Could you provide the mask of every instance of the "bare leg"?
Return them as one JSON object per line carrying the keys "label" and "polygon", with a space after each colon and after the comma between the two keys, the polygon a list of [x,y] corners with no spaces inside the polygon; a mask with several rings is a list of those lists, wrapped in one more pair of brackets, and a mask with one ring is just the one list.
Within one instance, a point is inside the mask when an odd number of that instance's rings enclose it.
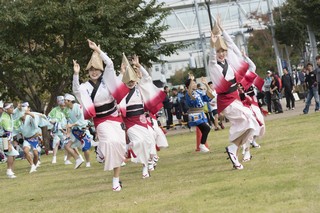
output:
{"label": "bare leg", "polygon": [[65,149],[69,152],[68,153],[72,155],[72,156],[75,160],[80,156],[73,150],[75,149],[71,148],[71,146],[72,142],[70,141],[65,145]]}
{"label": "bare leg", "polygon": [[26,146],[22,148],[24,149],[23,150],[25,154],[25,157],[31,166],[33,164],[33,160],[32,159],[29,151],[30,149],[30,148]]}
{"label": "bare leg", "polygon": [[13,156],[7,156],[7,169],[9,169],[13,170],[14,158]]}

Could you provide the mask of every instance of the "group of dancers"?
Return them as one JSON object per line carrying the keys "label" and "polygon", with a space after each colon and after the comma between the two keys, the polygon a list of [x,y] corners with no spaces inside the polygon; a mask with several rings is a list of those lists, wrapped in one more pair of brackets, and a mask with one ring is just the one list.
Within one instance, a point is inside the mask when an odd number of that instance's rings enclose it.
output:
{"label": "group of dancers", "polygon": [[[86,167],[91,167],[89,151],[93,142],[93,138],[88,129],[88,122],[92,121],[95,128],[95,137],[98,142],[96,149],[96,160],[104,165],[104,171],[113,170],[112,191],[120,191],[122,187],[120,176],[121,165],[125,162],[131,161],[142,165],[142,178],[148,178],[158,160],[157,150],[168,147],[168,142],[164,133],[158,124],[156,114],[162,107],[162,102],[165,97],[165,93],[154,85],[151,77],[141,64],[137,55],[128,60],[124,53],[120,73],[117,77],[111,58],[94,42],[88,39],[88,45],[93,52],[90,60],[85,70],[89,73],[89,80],[81,84],[79,82],[80,65],[73,59],[73,73],[72,94],[57,97],[58,106],[52,109],[48,116],[40,113],[31,112],[28,103],[24,103],[13,109],[12,103],[0,104],[0,134],[3,135],[1,142],[12,141],[15,131],[19,131],[24,139],[23,149],[28,153],[26,157],[31,166],[30,173],[35,172],[39,166],[38,149],[42,126],[50,129],[53,139],[53,153],[52,164],[58,163],[56,155],[59,145],[66,149],[65,164],[72,164],[70,160],[72,156],[75,160],[75,169],[79,168],[84,160],[78,149],[82,149],[86,162]],[[197,126],[202,134],[200,148],[200,152],[210,152],[209,148],[205,146],[210,129],[203,111],[204,103],[216,98],[218,113],[222,113],[230,122],[230,144],[225,148],[234,169],[244,169],[238,157],[238,150],[243,147],[243,162],[251,160],[250,143],[257,147],[256,139],[265,133],[264,119],[256,100],[253,90],[253,84],[260,89],[264,82],[255,74],[255,65],[245,54],[241,52],[223,28],[218,17],[211,36],[211,49],[208,67],[211,81],[209,86],[205,79],[201,80],[207,87],[207,93],[199,93],[196,89],[196,83],[194,78],[191,74],[185,83],[187,88],[186,101],[190,108],[188,114],[190,126]],[[17,154],[14,148],[9,144],[9,148],[4,150],[7,157],[7,174],[9,178],[15,178],[13,167],[14,158]]]}

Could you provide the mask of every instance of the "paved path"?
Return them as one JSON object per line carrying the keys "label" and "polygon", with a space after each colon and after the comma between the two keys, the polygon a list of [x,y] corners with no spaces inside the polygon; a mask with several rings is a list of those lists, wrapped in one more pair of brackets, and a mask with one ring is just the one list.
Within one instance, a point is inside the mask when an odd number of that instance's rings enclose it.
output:
{"label": "paved path", "polygon": [[[265,118],[266,121],[271,120],[282,118],[295,116],[299,115],[303,115],[303,108],[305,107],[305,103],[301,100],[295,102],[295,109],[293,110],[286,110],[286,103],[285,98],[282,98],[281,101],[282,106],[284,110],[284,112],[283,113],[267,115]],[[182,133],[189,132],[189,130],[187,129],[181,129],[181,127],[177,127],[177,129],[173,129],[168,131],[167,135],[184,134]],[[309,109],[309,114],[314,113],[316,112],[314,110],[315,106],[313,101],[312,104]],[[267,109],[266,105],[262,107],[265,109]],[[227,122],[225,126],[229,126]],[[193,129],[194,131],[194,126]]]}

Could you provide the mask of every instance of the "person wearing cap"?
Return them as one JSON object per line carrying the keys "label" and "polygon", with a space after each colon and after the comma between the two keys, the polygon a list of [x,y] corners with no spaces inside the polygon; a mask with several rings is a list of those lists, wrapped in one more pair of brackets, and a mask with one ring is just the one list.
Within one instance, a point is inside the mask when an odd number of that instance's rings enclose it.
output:
{"label": "person wearing cap", "polygon": [[87,128],[88,122],[88,121],[84,119],[83,111],[82,110],[80,104],[76,103],[75,102],[75,98],[73,95],[69,94],[65,94],[64,99],[65,99],[65,103],[67,110],[68,116],[68,123],[67,125],[68,131],[70,135],[70,140],[65,146],[66,150],[73,156],[75,160],[77,160],[79,156],[74,150],[75,148],[80,147],[81,147],[85,157],[86,161],[86,167],[91,167],[90,160],[89,152],[91,147],[91,141],[93,137],[92,136]]}
{"label": "person wearing cap", "polygon": [[[30,165],[30,173],[36,172],[39,165],[38,160],[39,162],[39,154],[38,150],[39,146],[39,137],[41,130],[39,127],[40,115],[34,113],[30,111],[30,108],[28,104],[25,104],[22,106],[23,110],[23,114],[19,119],[20,123],[16,125],[19,131],[23,135],[24,139],[23,146],[23,150],[26,158]],[[31,150],[33,157],[33,159],[30,153]]]}
{"label": "person wearing cap", "polygon": [[272,73],[269,69],[266,74],[267,74],[267,75],[264,80],[264,84],[263,88],[265,95],[265,100],[267,104],[268,114],[271,114],[272,112],[272,105],[270,89],[272,79],[271,75],[272,77]]}
{"label": "person wearing cap", "polygon": [[[48,117],[49,120],[52,125],[51,133],[53,138],[53,143],[52,145],[53,149],[53,153],[52,164],[55,164],[57,161],[56,156],[58,151],[59,145],[63,146],[66,138],[67,112],[67,108],[66,110],[64,96],[57,96],[56,100],[57,102],[57,106],[55,107],[49,112]],[[71,163],[67,158],[65,155],[65,164],[71,164]],[[82,160],[79,160],[79,164],[80,162]]]}
{"label": "person wearing cap", "polygon": [[132,150],[136,157],[131,158],[131,161],[135,163],[140,163],[143,165],[142,174],[142,178],[148,178],[150,175],[148,169],[148,165],[153,165],[153,157],[157,155],[156,148],[155,134],[145,114],[154,115],[161,109],[163,105],[162,103],[166,94],[160,89],[153,84],[152,79],[148,73],[140,63],[138,57],[134,56],[130,64],[125,55],[123,55],[120,78],[122,77],[122,80],[130,90],[126,97],[119,104],[121,113],[126,126],[126,130],[130,143],[128,144],[129,150]]}
{"label": "person wearing cap", "polygon": [[218,95],[217,98],[218,113],[223,113],[230,122],[231,126],[230,125],[229,135],[230,145],[226,147],[226,151],[232,164],[234,169],[243,169],[243,165],[238,161],[238,150],[240,146],[247,142],[249,138],[255,134],[256,128],[258,126],[257,121],[254,117],[251,110],[245,107],[241,101],[239,96],[237,84],[242,80],[248,70],[249,66],[247,62],[243,58],[241,52],[227,33],[221,26],[220,17],[217,17],[216,22],[211,35],[211,46],[212,48],[210,54],[208,68],[211,80]]}
{"label": "person wearing cap", "polygon": [[3,140],[5,139],[9,141],[8,147],[8,151],[3,150],[7,158],[7,168],[6,175],[10,178],[16,178],[14,171],[13,173],[14,163],[15,157],[19,155],[19,154],[14,148],[12,144],[13,138],[12,132],[13,130],[13,125],[12,116],[14,108],[12,103],[10,103],[4,104],[1,100],[0,103],[0,137],[1,135],[0,139],[0,149],[2,149],[3,145]]}
{"label": "person wearing cap", "polygon": [[191,127],[195,126],[199,128],[202,134],[201,135],[200,143],[199,147],[200,151],[205,153],[210,151],[205,145],[207,140],[208,134],[209,134],[211,129],[207,122],[208,122],[207,118],[204,112],[204,107],[206,103],[206,102],[210,102],[213,97],[211,90],[206,81],[202,76],[202,83],[206,86],[207,90],[208,91],[204,92],[201,90],[197,89],[197,84],[192,74],[189,74],[189,78],[187,80],[185,84],[187,91],[185,99],[186,99],[186,104],[187,104],[189,108],[188,113],[188,123]]}
{"label": "person wearing cap", "polygon": [[[107,171],[113,170],[112,189],[114,191],[120,191],[122,187],[120,180],[120,165],[125,161],[126,145],[126,140],[122,117],[119,114],[117,105],[128,92],[129,90],[120,79],[117,78],[112,61],[100,48],[96,43],[88,39],[88,46],[94,51],[86,69],[89,75],[89,80],[80,85],[79,80],[80,66],[75,59],[73,62],[73,68],[74,72],[73,79],[73,93],[81,105],[84,112],[84,118],[90,120],[92,117],[99,142],[96,152],[96,158],[100,163],[104,163],[104,170]],[[105,68],[103,68],[103,62],[106,64]]]}

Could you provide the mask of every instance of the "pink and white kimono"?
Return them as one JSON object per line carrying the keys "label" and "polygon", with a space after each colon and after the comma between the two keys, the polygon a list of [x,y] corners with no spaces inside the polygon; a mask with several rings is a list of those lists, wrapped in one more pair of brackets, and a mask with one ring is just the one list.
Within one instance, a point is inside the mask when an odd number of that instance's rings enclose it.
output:
{"label": "pink and white kimono", "polygon": [[228,34],[223,30],[223,36],[228,48],[228,51],[224,67],[226,68],[222,68],[223,65],[219,65],[217,61],[215,47],[211,50],[208,67],[210,78],[218,95],[217,100],[218,113],[222,112],[231,123],[229,134],[229,139],[232,143],[246,132],[248,131],[245,137],[242,138],[241,144],[245,143],[245,142],[255,134],[256,129],[259,125],[256,120],[251,110],[244,106],[241,101],[238,92],[237,87],[237,83],[241,81],[244,77],[248,69],[248,64],[244,61],[241,53]]}
{"label": "pink and white kimono", "polygon": [[148,111],[151,113],[155,113],[159,111],[162,106],[162,102],[165,96],[165,93],[154,85],[151,78],[145,69],[142,66],[140,69],[142,73],[142,78],[135,87],[131,89],[129,93],[126,96],[120,103],[120,110],[122,114],[127,130],[127,134],[129,138],[131,148],[135,155],[135,157],[131,157],[131,161],[137,163],[141,163],[148,166],[148,162],[156,153],[156,145],[154,132],[148,124],[147,118],[144,112]]}
{"label": "pink and white kimono", "polygon": [[125,132],[122,128],[122,118],[118,112],[117,102],[120,103],[121,99],[127,94],[129,90],[123,82],[117,78],[112,61],[105,53],[101,52],[100,56],[106,66],[102,76],[101,82],[99,86],[92,85],[89,81],[79,85],[79,75],[73,75],[73,92],[77,99],[80,103],[84,111],[85,120],[93,117],[94,123],[99,142],[97,152],[101,155],[100,158],[104,158],[105,163],[104,168],[105,171],[120,167],[121,163],[125,160],[126,146]]}

